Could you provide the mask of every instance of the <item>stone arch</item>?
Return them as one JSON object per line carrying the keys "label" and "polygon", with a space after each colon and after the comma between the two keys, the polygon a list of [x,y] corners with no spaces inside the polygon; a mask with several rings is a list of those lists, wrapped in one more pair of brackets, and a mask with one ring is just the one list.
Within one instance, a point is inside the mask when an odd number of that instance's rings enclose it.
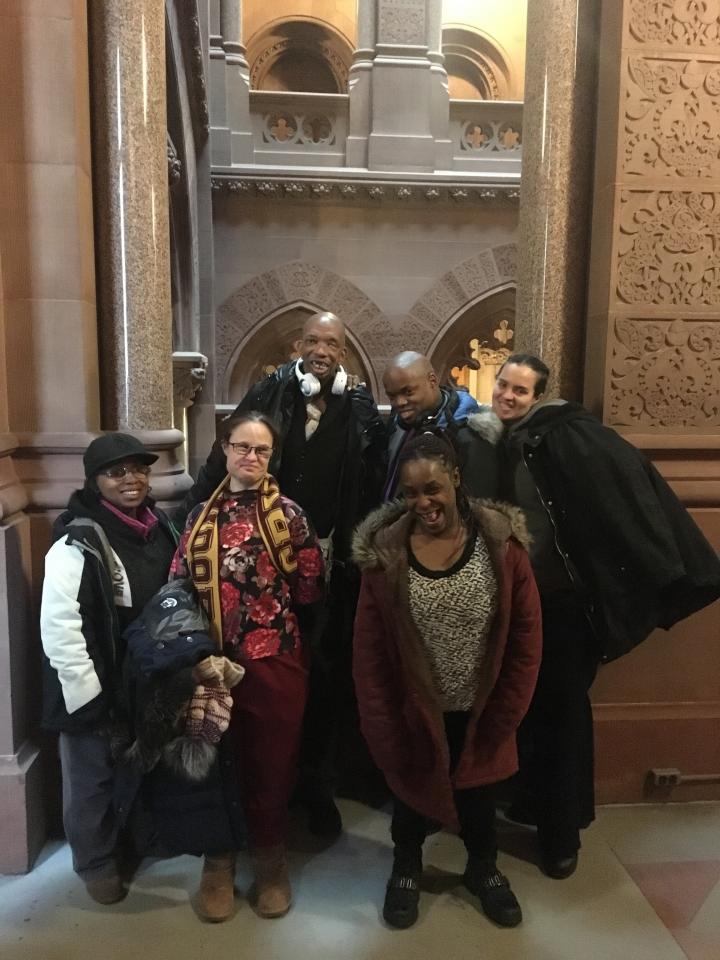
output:
{"label": "stone arch", "polygon": [[462,24],[444,24],[442,30],[442,50],[445,60],[445,67],[448,74],[451,97],[462,99],[501,100],[506,99],[513,84],[509,57],[494,39],[479,29]]}
{"label": "stone arch", "polygon": [[412,347],[404,347],[418,350],[432,357],[448,331],[459,317],[472,305],[489,296],[515,286],[517,273],[517,247],[514,242],[486,249],[456,265],[423,294],[410,310],[408,320],[423,329],[414,331]]}
{"label": "stone arch", "polygon": [[377,396],[378,377],[367,350],[366,333],[377,325],[387,328],[387,323],[380,309],[358,287],[339,275],[316,264],[298,260],[283,264],[249,280],[232,293],[218,309],[216,323],[216,361],[219,402],[227,403],[233,368],[243,348],[263,327],[281,314],[296,307],[312,310],[329,310],[345,321],[349,339],[368,375],[368,385]]}
{"label": "stone arch", "polygon": [[266,24],[248,40],[247,51],[252,90],[285,90],[297,92],[347,93],[348,70],[353,60],[353,45],[339,29],[326,21],[304,16],[282,18]]}

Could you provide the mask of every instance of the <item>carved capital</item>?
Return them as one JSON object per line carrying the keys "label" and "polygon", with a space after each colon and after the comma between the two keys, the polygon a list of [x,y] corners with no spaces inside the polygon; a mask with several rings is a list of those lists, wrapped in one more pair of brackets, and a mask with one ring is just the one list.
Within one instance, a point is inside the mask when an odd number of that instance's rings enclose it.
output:
{"label": "carved capital", "polygon": [[197,394],[201,390],[205,380],[208,363],[208,359],[205,355],[194,352],[183,352],[177,351],[172,354],[173,376],[173,398],[175,406],[186,408],[191,406]]}

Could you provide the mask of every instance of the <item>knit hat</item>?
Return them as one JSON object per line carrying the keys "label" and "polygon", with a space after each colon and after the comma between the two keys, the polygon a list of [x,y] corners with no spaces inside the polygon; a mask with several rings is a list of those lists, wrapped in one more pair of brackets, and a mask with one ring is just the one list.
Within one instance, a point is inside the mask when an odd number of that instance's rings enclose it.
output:
{"label": "knit hat", "polygon": [[188,706],[185,721],[185,736],[202,739],[212,744],[217,744],[229,726],[232,703],[230,688],[239,683],[245,673],[244,668],[224,657],[210,656],[201,661],[193,669],[193,677],[197,684]]}
{"label": "knit hat", "polygon": [[121,433],[108,433],[93,440],[86,449],[83,458],[86,479],[92,478],[103,469],[126,459],[135,459],[145,464],[151,464],[158,460],[158,456],[148,451],[138,439],[130,435]]}

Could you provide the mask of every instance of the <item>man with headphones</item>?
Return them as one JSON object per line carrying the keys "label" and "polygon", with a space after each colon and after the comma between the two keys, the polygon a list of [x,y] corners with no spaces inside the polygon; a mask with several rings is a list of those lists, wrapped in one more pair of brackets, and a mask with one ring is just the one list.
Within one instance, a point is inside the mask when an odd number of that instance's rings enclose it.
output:
{"label": "man with headphones", "polygon": [[394,414],[390,422],[389,447],[389,464],[383,492],[384,500],[390,500],[396,495],[398,458],[400,451],[408,439],[424,431],[442,429],[446,431],[458,452],[463,484],[473,498],[493,498],[497,496],[498,470],[495,448],[502,433],[502,428],[491,413],[481,411],[475,399],[465,391],[459,391],[450,386],[440,386],[437,374],[426,356],[413,351],[405,351],[393,358],[384,373],[383,384]]}
{"label": "man with headphones", "polygon": [[[253,409],[269,415],[280,429],[281,443],[274,453],[269,467],[283,494],[300,504],[308,514],[325,549],[328,566],[329,589],[326,604],[314,633],[309,699],[301,749],[300,793],[308,809],[309,828],[318,835],[338,835],[342,828],[340,814],[334,802],[335,758],[341,720],[347,721],[353,698],[351,667],[352,628],[359,580],[348,562],[353,528],[380,501],[387,460],[387,434],[371,394],[364,385],[353,386],[341,364],[346,354],[344,323],[332,313],[322,312],[308,318],[297,346],[299,355],[253,386],[232,415]],[[193,505],[208,498],[226,474],[225,457],[217,440],[175,519],[187,514]]]}

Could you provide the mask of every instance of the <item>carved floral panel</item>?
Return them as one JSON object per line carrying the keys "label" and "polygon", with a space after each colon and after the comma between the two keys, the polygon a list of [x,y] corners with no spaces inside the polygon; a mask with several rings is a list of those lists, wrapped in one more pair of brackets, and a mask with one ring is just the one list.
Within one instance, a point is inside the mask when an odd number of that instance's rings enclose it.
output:
{"label": "carved floral panel", "polygon": [[697,60],[661,60],[630,56],[628,60],[628,85],[625,106],[625,135],[623,165],[626,173],[639,176],[720,177],[720,63]]}
{"label": "carved floral panel", "polygon": [[706,49],[716,47],[720,41],[720,0],[630,0],[629,23],[630,36],[638,42],[676,47],[698,47]]}
{"label": "carved floral panel", "polygon": [[378,17],[378,42],[388,44],[392,43],[418,45],[422,46],[427,45],[425,25],[425,5],[424,0],[379,0]]}
{"label": "carved floral panel", "polygon": [[610,422],[615,425],[673,428],[684,427],[716,427],[720,425],[720,322],[617,318],[614,325],[612,348]]}
{"label": "carved floral panel", "polygon": [[616,292],[619,299],[628,304],[649,304],[665,306],[720,307],[720,193],[703,192],[628,190],[622,191],[619,215]]}

